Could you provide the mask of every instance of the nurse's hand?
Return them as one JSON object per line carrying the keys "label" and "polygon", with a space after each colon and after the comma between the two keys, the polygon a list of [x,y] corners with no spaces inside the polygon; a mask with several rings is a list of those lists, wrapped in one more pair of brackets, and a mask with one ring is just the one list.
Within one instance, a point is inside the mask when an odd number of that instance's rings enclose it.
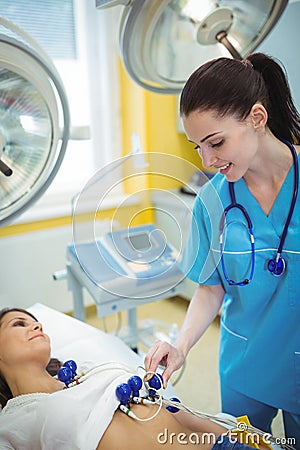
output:
{"label": "nurse's hand", "polygon": [[[185,358],[183,352],[176,347],[172,345],[165,341],[156,340],[145,358],[145,366],[146,372],[156,372],[159,365],[166,367],[162,374],[163,380],[164,388],[166,388],[168,382],[173,372],[178,369],[183,365]],[[145,381],[148,381],[153,375],[149,374],[149,375],[145,377]]]}

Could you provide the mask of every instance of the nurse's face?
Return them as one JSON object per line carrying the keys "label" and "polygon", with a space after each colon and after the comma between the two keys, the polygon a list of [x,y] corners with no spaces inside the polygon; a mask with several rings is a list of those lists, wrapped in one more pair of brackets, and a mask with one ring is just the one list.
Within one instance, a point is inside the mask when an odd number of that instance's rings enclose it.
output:
{"label": "nurse's face", "polygon": [[195,144],[201,158],[203,166],[208,169],[217,169],[230,181],[234,182],[243,177],[251,165],[256,154],[258,145],[257,138],[250,115],[243,122],[231,115],[223,117],[218,116],[211,110],[207,111],[195,111],[183,118],[183,123],[188,140]]}
{"label": "nurse's face", "polygon": [[29,361],[44,365],[47,365],[50,358],[50,341],[48,336],[43,332],[41,324],[25,313],[16,311],[12,311],[5,314],[2,318],[0,324],[0,370],[7,368],[12,368],[17,365],[23,364]]}

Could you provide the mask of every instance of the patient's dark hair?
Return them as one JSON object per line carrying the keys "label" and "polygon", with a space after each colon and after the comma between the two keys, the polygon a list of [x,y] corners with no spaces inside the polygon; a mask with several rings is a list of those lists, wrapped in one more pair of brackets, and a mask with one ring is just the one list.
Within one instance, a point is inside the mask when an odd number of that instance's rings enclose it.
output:
{"label": "patient's dark hair", "polygon": [[287,77],[284,68],[274,58],[262,53],[255,53],[242,60],[223,57],[206,62],[193,72],[187,81],[181,94],[180,103],[180,114],[186,117],[191,113],[197,111],[214,111],[222,117],[228,114],[236,116],[240,120],[244,120],[250,112],[253,105],[259,102],[265,107],[268,113],[267,125],[273,134],[278,138],[283,138],[295,144],[300,142],[300,116],[293,102]]}
{"label": "patient's dark hair", "polygon": [[[9,399],[13,398],[11,391],[5,379],[0,372],[0,404],[3,409]],[[1,323],[3,318],[7,313],[14,312],[19,312],[24,313],[30,316],[36,321],[38,321],[34,315],[28,311],[24,309],[20,308],[3,308],[0,312],[0,329],[1,327]],[[53,376],[57,374],[58,370],[62,365],[62,364],[59,360],[55,358],[51,358],[46,369],[49,373]]]}

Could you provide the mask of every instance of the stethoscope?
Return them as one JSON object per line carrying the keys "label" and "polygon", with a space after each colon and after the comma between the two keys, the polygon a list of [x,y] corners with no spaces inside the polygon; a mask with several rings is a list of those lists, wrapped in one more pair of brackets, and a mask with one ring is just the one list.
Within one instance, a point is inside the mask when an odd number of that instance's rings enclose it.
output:
{"label": "stethoscope", "polygon": [[[233,182],[229,182],[229,190],[231,202],[224,210],[221,218],[219,227],[220,231],[220,251],[221,263],[224,276],[229,285],[244,286],[249,284],[252,279],[254,274],[255,258],[255,241],[253,231],[253,227],[251,219],[245,208],[240,204],[236,202],[236,200]],[[241,281],[235,281],[229,278],[225,265],[223,250],[223,237],[225,226],[225,220],[228,212],[234,208],[238,208],[241,212],[246,220],[251,246],[251,265],[249,277]],[[293,145],[288,141],[281,139],[289,148],[293,156],[294,176],[294,188],[288,215],[285,224],[280,240],[278,248],[275,256],[267,262],[267,269],[275,276],[281,276],[284,272],[286,268],[286,261],[281,255],[283,247],[294,210],[298,193],[299,175],[298,159],[296,151]]]}

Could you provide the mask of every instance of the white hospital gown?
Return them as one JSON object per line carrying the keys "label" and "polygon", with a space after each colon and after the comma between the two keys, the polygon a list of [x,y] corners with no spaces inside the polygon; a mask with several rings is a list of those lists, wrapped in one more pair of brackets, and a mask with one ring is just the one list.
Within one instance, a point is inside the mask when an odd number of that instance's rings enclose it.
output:
{"label": "white hospital gown", "polygon": [[133,373],[131,369],[119,363],[112,362],[99,365],[88,373],[81,384],[52,394],[42,393],[37,393],[22,395],[9,400],[7,404],[0,413],[0,450],[8,449],[25,450],[57,450],[62,449],[95,450],[101,438],[109,424],[119,403],[115,393],[116,386],[121,383],[126,382]]}

